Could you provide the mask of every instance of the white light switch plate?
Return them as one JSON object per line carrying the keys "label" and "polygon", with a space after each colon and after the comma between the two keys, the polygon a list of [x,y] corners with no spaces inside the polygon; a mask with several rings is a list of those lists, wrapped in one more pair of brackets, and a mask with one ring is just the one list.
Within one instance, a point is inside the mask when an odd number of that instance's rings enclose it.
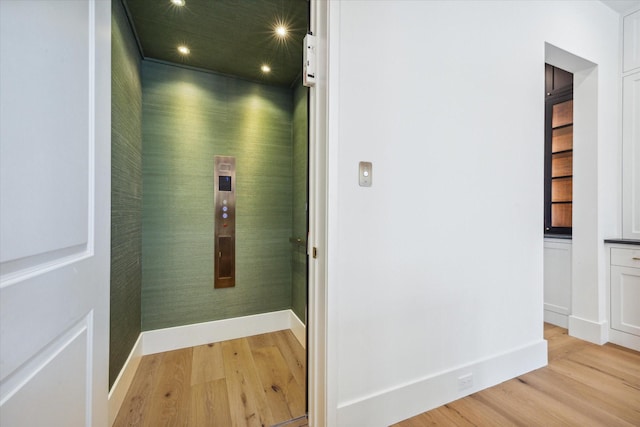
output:
{"label": "white light switch plate", "polygon": [[359,162],[359,185],[363,187],[371,187],[372,183],[372,162]]}

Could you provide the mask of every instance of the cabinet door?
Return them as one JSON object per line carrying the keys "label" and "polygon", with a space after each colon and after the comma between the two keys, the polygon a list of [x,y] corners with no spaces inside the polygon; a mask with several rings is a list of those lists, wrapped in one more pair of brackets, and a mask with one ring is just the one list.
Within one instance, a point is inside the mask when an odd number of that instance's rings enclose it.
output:
{"label": "cabinet door", "polygon": [[640,336],[640,269],[620,266],[611,266],[611,328],[638,336]]}
{"label": "cabinet door", "polygon": [[625,17],[623,23],[624,32],[623,41],[623,72],[627,72],[640,67],[640,10]]}
{"label": "cabinet door", "polygon": [[640,72],[625,77],[623,83],[623,184],[623,237],[629,239],[640,239]]}
{"label": "cabinet door", "polygon": [[544,241],[544,310],[567,316],[571,314],[571,243],[561,243]]}

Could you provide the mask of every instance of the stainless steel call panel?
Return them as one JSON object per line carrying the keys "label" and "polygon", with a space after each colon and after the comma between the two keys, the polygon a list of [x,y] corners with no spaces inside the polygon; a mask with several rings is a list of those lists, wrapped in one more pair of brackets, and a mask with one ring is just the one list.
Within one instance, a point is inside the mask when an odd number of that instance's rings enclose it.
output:
{"label": "stainless steel call panel", "polygon": [[235,286],[235,230],[236,204],[235,189],[236,185],[235,170],[235,158],[228,156],[214,156],[214,225],[215,229],[214,276],[214,288],[226,288]]}

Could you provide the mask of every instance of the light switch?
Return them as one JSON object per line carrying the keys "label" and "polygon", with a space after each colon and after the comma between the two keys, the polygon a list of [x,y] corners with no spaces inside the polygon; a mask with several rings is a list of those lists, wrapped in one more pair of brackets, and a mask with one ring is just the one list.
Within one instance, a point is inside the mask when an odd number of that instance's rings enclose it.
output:
{"label": "light switch", "polygon": [[372,184],[372,162],[359,162],[359,185],[363,187],[370,187]]}

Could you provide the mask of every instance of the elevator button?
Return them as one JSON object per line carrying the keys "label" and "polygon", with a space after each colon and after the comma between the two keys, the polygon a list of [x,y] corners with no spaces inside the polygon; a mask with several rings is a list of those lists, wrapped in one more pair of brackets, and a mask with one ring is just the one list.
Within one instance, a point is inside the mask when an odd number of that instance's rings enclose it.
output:
{"label": "elevator button", "polygon": [[223,213],[222,218],[227,219],[228,218],[228,214],[227,213]]}
{"label": "elevator button", "polygon": [[228,211],[228,207],[227,206],[223,206],[222,208],[223,212],[227,212]]}

